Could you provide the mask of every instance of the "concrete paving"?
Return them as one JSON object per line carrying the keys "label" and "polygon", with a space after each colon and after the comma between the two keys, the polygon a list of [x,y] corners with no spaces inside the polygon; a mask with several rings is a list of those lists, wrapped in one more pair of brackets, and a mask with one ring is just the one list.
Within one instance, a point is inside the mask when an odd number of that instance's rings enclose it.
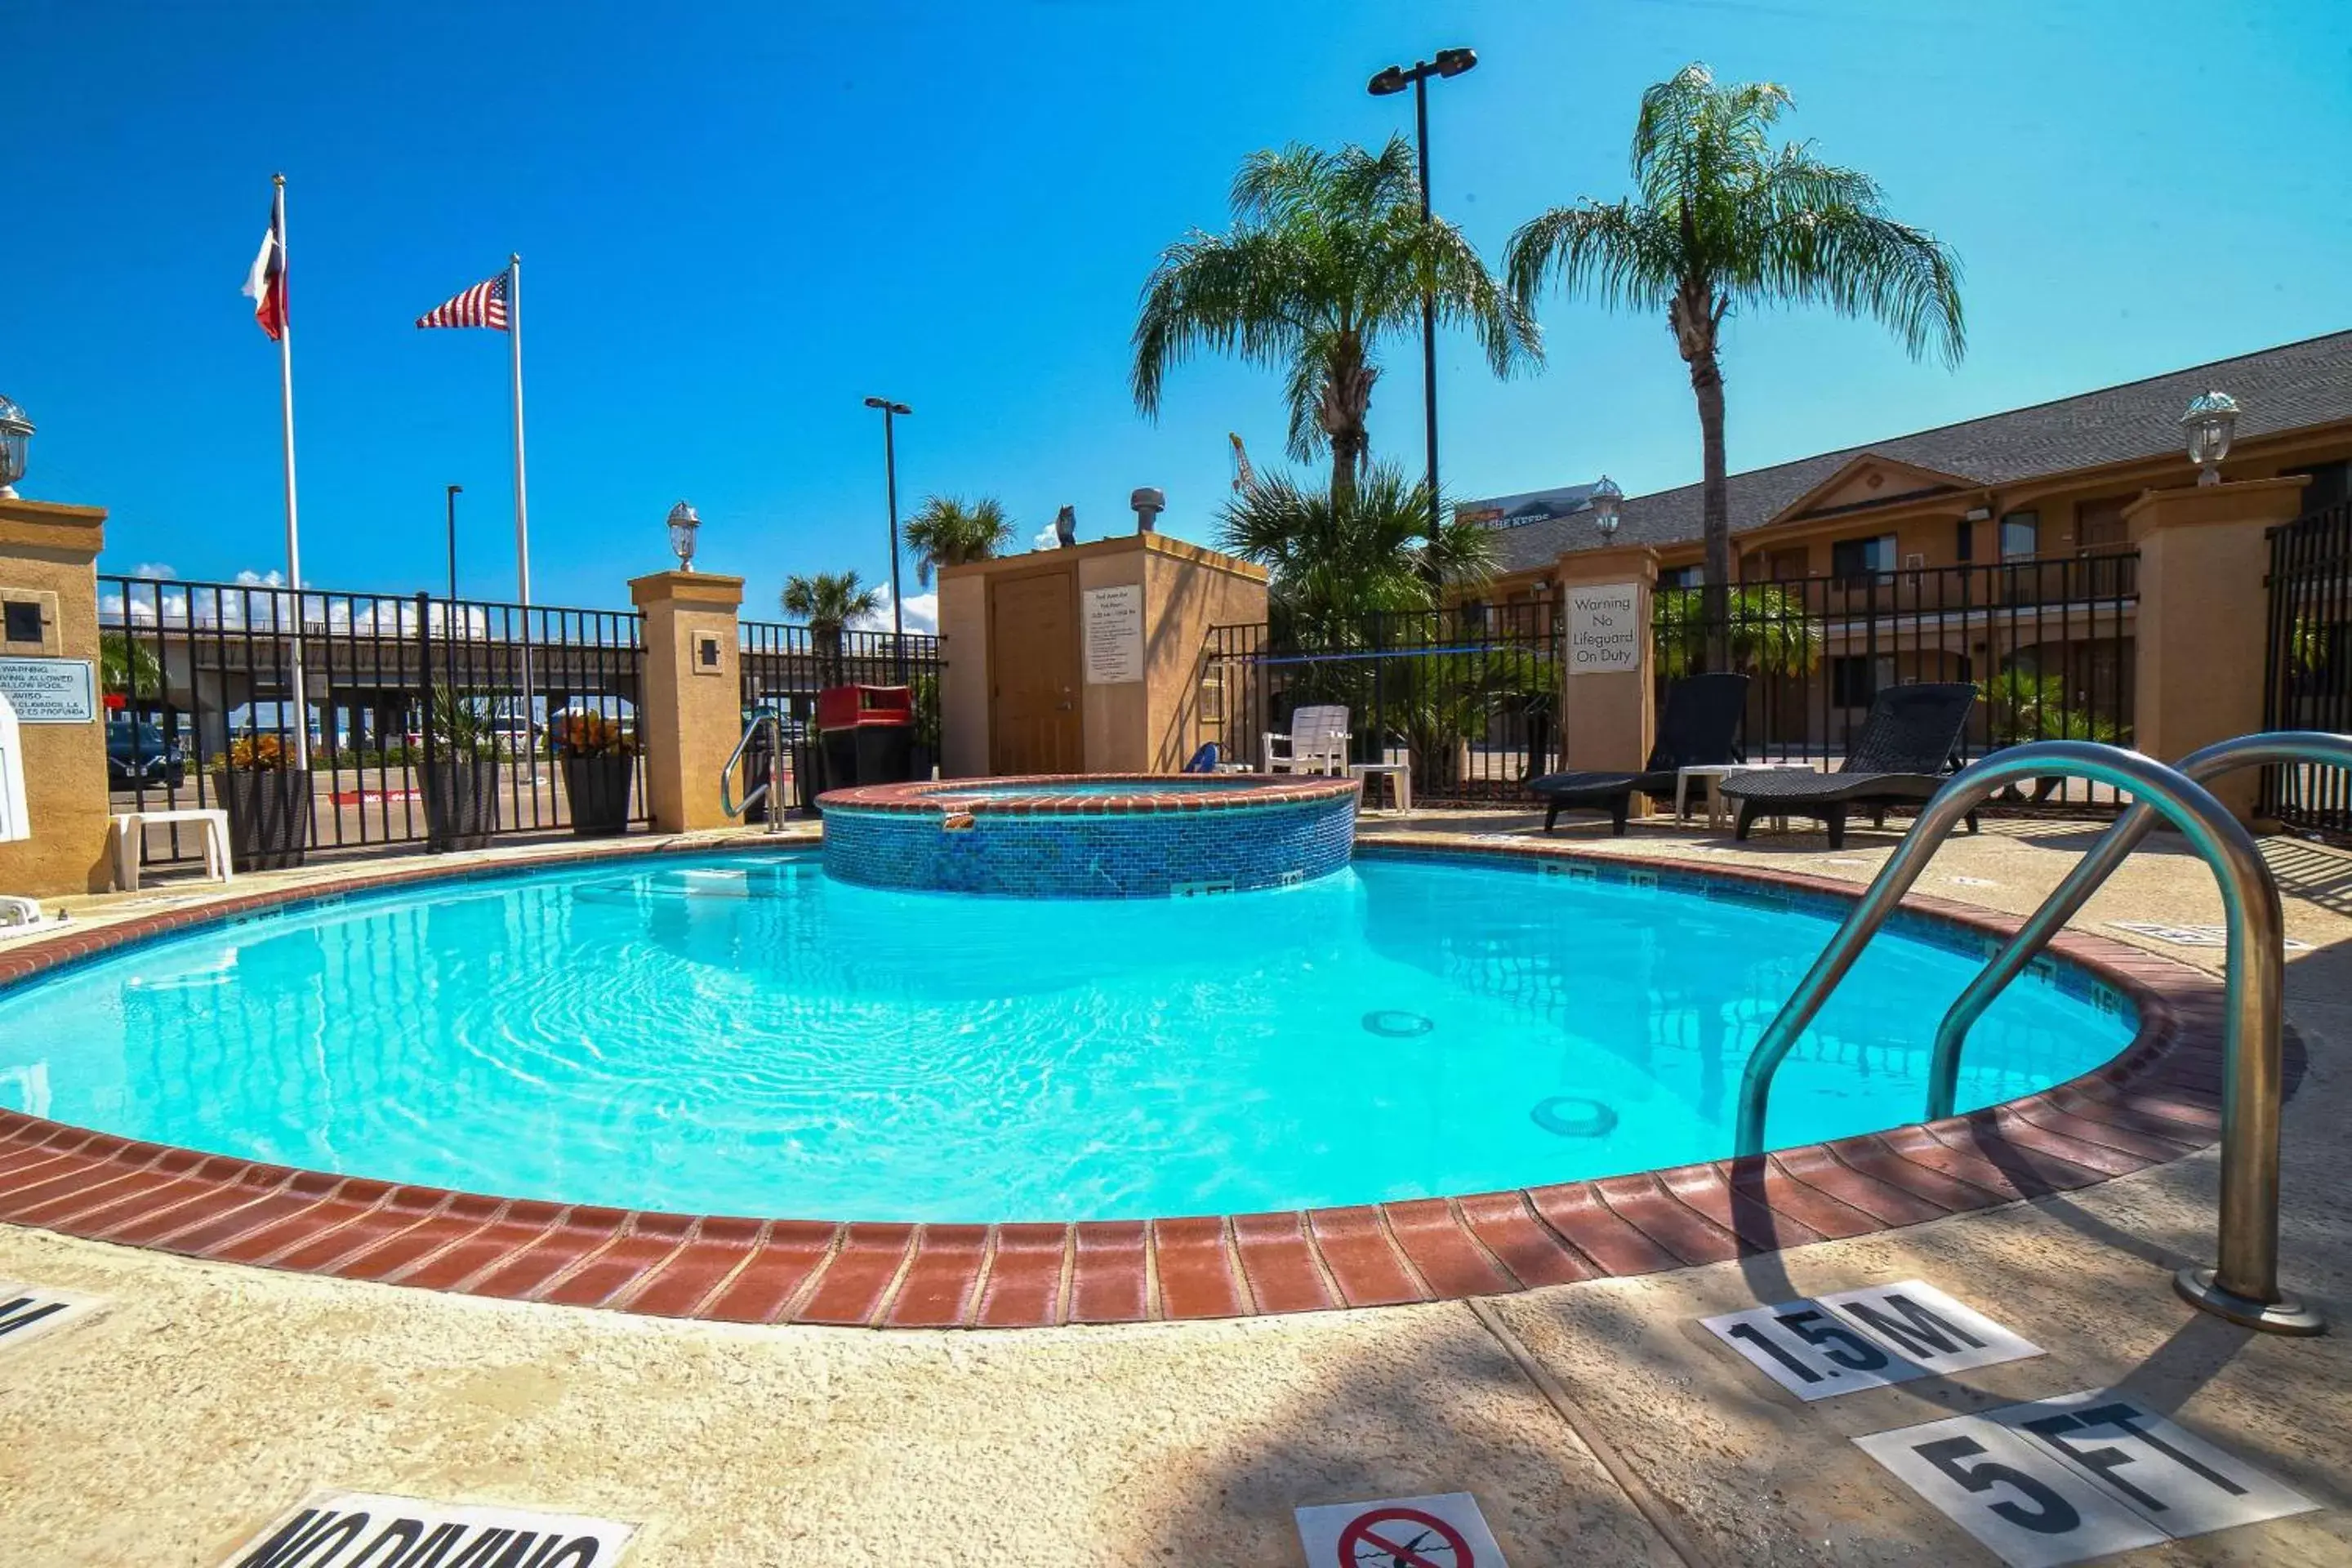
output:
{"label": "concrete paving", "polygon": [[[1512,1564],[1992,1562],[1971,1540],[1852,1445],[1853,1436],[2072,1389],[2119,1386],[2305,1493],[2323,1510],[2126,1554],[2127,1563],[2352,1563],[2352,1157],[2336,1130],[2352,1110],[2344,1061],[2352,1038],[2352,857],[2277,839],[2266,847],[2289,892],[2290,1005],[2309,1064],[2286,1118],[2283,1275],[2344,1331],[2315,1341],[2260,1337],[2191,1311],[2168,1288],[2172,1268],[2211,1257],[2217,1156],[2208,1153],[2066,1195],[1713,1267],[1456,1303],[1223,1322],[945,1334],[678,1323],[242,1269],[0,1226],[0,1277],[107,1294],[105,1314],[0,1355],[0,1563],[210,1568],[268,1520],[326,1487],[494,1502],[643,1521],[629,1568],[809,1564],[1300,1564],[1295,1506],[1469,1489]],[[1696,1324],[1700,1316],[1875,1282],[1924,1278],[2038,1342],[2045,1356],[1801,1405]],[[2081,825],[1998,824],[1943,854],[1921,890],[2011,910],[2027,908],[2089,839]],[[1596,851],[1739,859],[1864,880],[1896,840],[1861,829],[1834,855],[1813,835],[1729,837],[1643,824],[1623,841],[1563,825],[1560,836]],[[2084,926],[2213,968],[2220,955],[2112,931],[2112,919],[2212,922],[2220,911],[2202,868],[2158,840],[2085,912]],[[1367,832],[1528,833],[1528,816],[1368,819]]]}

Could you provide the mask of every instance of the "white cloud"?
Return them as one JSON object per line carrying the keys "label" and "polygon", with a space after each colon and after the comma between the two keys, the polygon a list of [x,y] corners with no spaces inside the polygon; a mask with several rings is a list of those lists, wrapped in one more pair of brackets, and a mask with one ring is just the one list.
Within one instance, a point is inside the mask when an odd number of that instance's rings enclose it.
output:
{"label": "white cloud", "polygon": [[1055,524],[1049,522],[1033,538],[1031,549],[1035,552],[1058,548],[1058,538]]}
{"label": "white cloud", "polygon": [[155,563],[141,563],[134,567],[131,575],[138,578],[155,580],[167,580],[176,578],[178,574],[174,567],[169,564]]}
{"label": "white cloud", "polygon": [[[937,592],[910,595],[904,602],[904,626],[908,633],[933,634],[937,633],[939,603]],[[876,612],[849,623],[853,630],[887,632],[892,629],[891,594],[887,584],[877,586],[879,601]]]}

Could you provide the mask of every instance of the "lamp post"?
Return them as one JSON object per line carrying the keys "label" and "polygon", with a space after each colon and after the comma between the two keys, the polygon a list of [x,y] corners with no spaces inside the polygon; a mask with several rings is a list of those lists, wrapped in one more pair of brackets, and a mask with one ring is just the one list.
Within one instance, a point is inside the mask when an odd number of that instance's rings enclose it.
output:
{"label": "lamp post", "polygon": [[4,395],[0,395],[0,500],[17,499],[14,485],[26,473],[27,439],[35,433],[35,428],[20,406]]}
{"label": "lamp post", "polygon": [[[1402,91],[1409,83],[1415,92],[1415,126],[1423,225],[1431,223],[1430,162],[1426,82],[1431,76],[1449,78],[1465,73],[1478,63],[1475,51],[1465,47],[1439,50],[1433,61],[1417,61],[1410,70],[1396,65],[1388,66],[1370,79],[1367,90],[1373,96],[1387,96]],[[1435,321],[1433,289],[1424,288],[1423,298],[1426,470],[1429,497],[1429,541],[1433,556],[1440,527],[1438,444],[1434,342]]]}
{"label": "lamp post", "polygon": [[2198,483],[2203,487],[2221,483],[2219,467],[2230,448],[2240,409],[2232,396],[2219,391],[2210,391],[2193,399],[2179,423],[2187,435],[2189,457],[2200,468]]}
{"label": "lamp post", "polygon": [[454,604],[457,592],[457,497],[462,492],[462,485],[450,484],[446,487],[446,495],[448,570],[448,597]]}
{"label": "lamp post", "polygon": [[911,406],[878,397],[868,396],[864,399],[864,406],[882,411],[884,416],[886,456],[886,481],[889,523],[890,572],[894,637],[903,637],[903,609],[899,574],[900,569],[896,495],[894,420],[896,416],[912,415]]}
{"label": "lamp post", "polygon": [[691,572],[699,524],[698,515],[690,504],[681,499],[670,509],[667,520],[670,548],[678,560],[681,572]]}

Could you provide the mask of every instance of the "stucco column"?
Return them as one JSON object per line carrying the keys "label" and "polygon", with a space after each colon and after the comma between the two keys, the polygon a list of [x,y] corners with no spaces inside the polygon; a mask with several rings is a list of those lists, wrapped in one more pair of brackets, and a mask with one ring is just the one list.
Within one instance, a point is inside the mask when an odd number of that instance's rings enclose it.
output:
{"label": "stucco column", "polygon": [[[2173,762],[2205,744],[2263,729],[2269,554],[2266,530],[2298,516],[2305,479],[2294,477],[2150,491],[2126,508],[2123,517],[2140,551],[2135,655],[2134,745],[2161,761]],[[2242,817],[2251,816],[2259,778],[2245,770],[2215,782],[2213,793]]]}
{"label": "stucco column", "polygon": [[1557,567],[1563,626],[1562,724],[1564,764],[1568,770],[1638,771],[1654,743],[1655,723],[1651,615],[1657,568],[1656,552],[1646,546],[1628,545],[1570,552],[1561,557]]}
{"label": "stucco column", "polygon": [[0,893],[37,897],[103,890],[111,883],[107,841],[110,811],[102,711],[95,667],[100,654],[94,562],[102,546],[105,510],[0,498],[0,605],[8,612],[0,634],[0,658],[9,671],[0,689],[16,691],[23,771],[31,837],[0,843]]}
{"label": "stucco column", "polygon": [[649,812],[656,830],[671,833],[727,825],[720,792],[720,771],[743,731],[738,623],[743,578],[695,572],[668,571],[634,579],[629,584],[633,603],[642,611],[645,658],[638,715],[638,738],[645,755]]}

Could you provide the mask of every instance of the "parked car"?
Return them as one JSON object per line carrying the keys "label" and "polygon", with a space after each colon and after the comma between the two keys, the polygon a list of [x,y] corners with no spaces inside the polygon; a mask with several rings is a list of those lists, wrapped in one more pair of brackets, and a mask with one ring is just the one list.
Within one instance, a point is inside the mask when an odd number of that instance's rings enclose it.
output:
{"label": "parked car", "polygon": [[159,726],[146,720],[110,719],[106,725],[106,747],[110,788],[129,790],[143,786],[176,789],[184,784],[186,769],[184,752],[178,742],[167,740]]}

